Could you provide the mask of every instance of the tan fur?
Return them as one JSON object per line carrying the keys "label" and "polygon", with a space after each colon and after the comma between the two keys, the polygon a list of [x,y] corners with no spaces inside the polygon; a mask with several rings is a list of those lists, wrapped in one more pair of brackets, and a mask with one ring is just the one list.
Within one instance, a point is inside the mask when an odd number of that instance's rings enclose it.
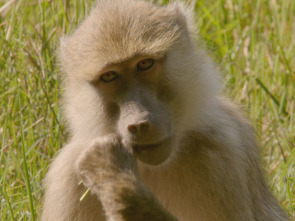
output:
{"label": "tan fur", "polygon": [[[45,180],[45,198],[42,217],[42,221],[79,221],[86,220],[135,221],[161,220],[202,221],[283,221],[289,219],[270,193],[264,179],[254,132],[251,126],[231,103],[220,96],[221,86],[217,70],[204,51],[195,44],[191,10],[178,2],[167,6],[157,6],[138,0],[98,0],[91,13],[72,35],[62,39],[59,54],[62,68],[65,75],[65,113],[68,121],[71,138],[68,145],[61,150],[51,166]],[[138,68],[138,64],[146,58],[155,61],[150,69],[143,71]],[[102,76],[110,71],[119,77],[107,83],[102,80]],[[89,187],[90,191],[82,201],[78,200]]]}

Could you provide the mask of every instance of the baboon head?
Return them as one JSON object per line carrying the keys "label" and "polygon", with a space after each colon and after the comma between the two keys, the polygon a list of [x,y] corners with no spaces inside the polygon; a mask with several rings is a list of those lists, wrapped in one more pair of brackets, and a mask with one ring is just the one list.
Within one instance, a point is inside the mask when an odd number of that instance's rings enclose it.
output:
{"label": "baboon head", "polygon": [[178,138],[183,131],[188,130],[194,121],[193,116],[205,97],[213,91],[212,85],[206,94],[202,92],[206,81],[213,81],[203,76],[210,76],[210,74],[204,74],[204,61],[202,52],[193,44],[190,22],[183,5],[179,4],[170,5],[166,7],[153,5],[147,2],[132,0],[99,0],[91,13],[75,32],[62,40],[60,50],[60,58],[63,71],[67,74],[65,78],[66,88],[65,95],[67,116],[74,139],[90,139],[109,133],[119,133],[124,144],[134,152],[138,159],[147,164],[154,165],[161,164],[170,156]]}

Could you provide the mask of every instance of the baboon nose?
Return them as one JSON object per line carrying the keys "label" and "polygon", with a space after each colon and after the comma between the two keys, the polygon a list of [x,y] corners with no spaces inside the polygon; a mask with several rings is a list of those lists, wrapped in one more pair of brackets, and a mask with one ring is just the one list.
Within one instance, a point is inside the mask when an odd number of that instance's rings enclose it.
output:
{"label": "baboon nose", "polygon": [[127,128],[130,133],[134,134],[145,133],[149,131],[150,131],[151,127],[150,123],[147,121],[143,121],[136,124],[132,124],[128,125],[128,127]]}

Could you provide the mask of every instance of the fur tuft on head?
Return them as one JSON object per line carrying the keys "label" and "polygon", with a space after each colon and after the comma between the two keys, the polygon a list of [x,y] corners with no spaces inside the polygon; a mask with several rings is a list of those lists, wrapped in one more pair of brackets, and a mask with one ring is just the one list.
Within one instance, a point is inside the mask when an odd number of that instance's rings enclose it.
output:
{"label": "fur tuft on head", "polygon": [[163,54],[178,40],[183,32],[191,33],[193,29],[192,20],[193,19],[192,10],[187,9],[185,5],[180,3],[175,3],[168,6],[169,7],[157,6],[146,2],[135,0],[98,0],[90,14],[75,32],[71,36],[63,37],[60,44],[59,55],[62,68],[65,73],[79,78],[90,79],[100,67],[110,63],[114,63],[126,60],[135,55]]}

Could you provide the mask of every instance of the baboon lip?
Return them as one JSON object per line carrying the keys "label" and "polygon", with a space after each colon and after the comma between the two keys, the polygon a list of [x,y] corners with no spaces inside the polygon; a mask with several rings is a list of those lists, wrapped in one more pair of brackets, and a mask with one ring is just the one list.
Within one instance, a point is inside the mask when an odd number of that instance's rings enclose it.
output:
{"label": "baboon lip", "polygon": [[169,139],[170,138],[166,138],[159,142],[146,144],[134,144],[132,145],[134,150],[137,151],[148,151],[156,149],[162,145],[162,144],[166,143]]}
{"label": "baboon lip", "polygon": [[143,150],[150,150],[156,148],[162,144],[162,142],[154,144],[140,145],[134,145],[135,150],[136,149]]}

